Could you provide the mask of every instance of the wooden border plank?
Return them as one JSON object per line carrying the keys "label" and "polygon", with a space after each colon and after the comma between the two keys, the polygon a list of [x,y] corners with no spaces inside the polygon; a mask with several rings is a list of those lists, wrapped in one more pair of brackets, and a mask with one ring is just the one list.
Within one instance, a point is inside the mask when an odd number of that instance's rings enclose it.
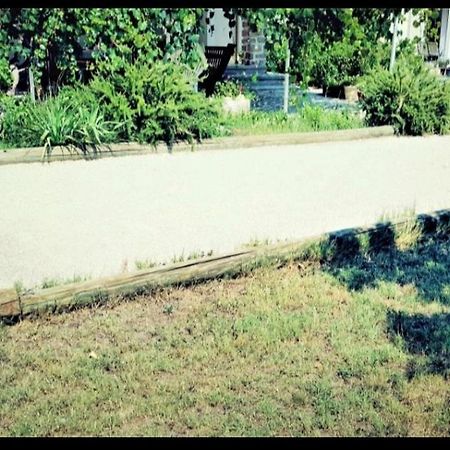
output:
{"label": "wooden border plank", "polygon": [[[22,317],[40,312],[65,310],[89,304],[102,303],[115,296],[132,296],[150,293],[157,289],[173,285],[190,284],[221,277],[243,274],[266,262],[272,265],[294,259],[308,258],[310,248],[322,242],[344,242],[337,248],[345,248],[345,239],[354,239],[356,235],[373,232],[380,233],[389,229],[393,231],[398,227],[412,220],[403,220],[394,223],[376,224],[368,227],[340,230],[296,242],[277,244],[265,247],[191,261],[125,274],[45,289],[39,289],[33,292],[19,293],[13,289],[0,291],[0,318]],[[447,236],[450,232],[450,209],[416,216],[415,221],[421,225],[424,233],[441,233]]]}
{"label": "wooden border plank", "polygon": [[[326,131],[257,135],[233,136],[220,138],[208,139],[199,144],[192,145],[185,143],[178,143],[174,145],[172,152],[233,149],[242,148],[255,148],[274,145],[294,145],[363,139],[394,136],[394,129],[390,126],[381,126],[355,129]],[[69,152],[65,147],[54,147],[51,156],[46,158],[44,162],[72,160],[92,160],[107,157],[112,157],[141,154],[168,153],[167,147],[164,143],[155,146],[132,143],[111,144],[110,148],[104,147],[98,154],[85,156],[75,152]],[[0,165],[42,162],[43,146],[33,148],[21,148],[0,152]]]}

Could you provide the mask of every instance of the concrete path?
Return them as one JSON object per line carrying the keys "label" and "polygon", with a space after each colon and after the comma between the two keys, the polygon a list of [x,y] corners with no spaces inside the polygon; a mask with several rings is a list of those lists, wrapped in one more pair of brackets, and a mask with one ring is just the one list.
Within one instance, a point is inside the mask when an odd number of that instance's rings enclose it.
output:
{"label": "concrete path", "polygon": [[104,276],[135,269],[135,261],[149,259],[160,262],[196,251],[220,253],[234,250],[243,244],[255,239],[296,239],[342,228],[369,224],[378,220],[383,214],[401,212],[408,209],[424,212],[450,207],[450,137],[405,138],[390,137],[358,141],[244,149],[136,156],[88,161],[54,162],[50,164],[20,164],[0,167],[0,288],[10,287],[19,280],[29,287],[47,278],[69,278],[75,276]]}

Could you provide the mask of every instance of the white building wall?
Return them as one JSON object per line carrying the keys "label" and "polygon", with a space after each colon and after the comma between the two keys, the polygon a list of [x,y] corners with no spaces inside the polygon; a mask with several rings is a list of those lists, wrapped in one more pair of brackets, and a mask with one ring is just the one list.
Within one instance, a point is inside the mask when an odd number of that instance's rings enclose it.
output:
{"label": "white building wall", "polygon": [[[421,23],[417,26],[414,25],[414,22],[418,20],[418,16],[413,15],[413,13],[410,9],[405,15],[402,22],[398,26],[399,40],[409,39],[410,40],[416,38],[423,40],[424,36],[425,28],[425,24]],[[393,30],[393,23],[391,26],[391,33]]]}
{"label": "white building wall", "polygon": [[[206,46],[226,46],[231,43],[235,44],[236,39],[235,32],[235,28],[230,30],[228,19],[224,16],[224,12],[222,8],[213,8],[214,12],[214,16],[210,19],[210,23],[207,27],[206,38]],[[230,38],[229,32],[232,32]]]}
{"label": "white building wall", "polygon": [[[236,26],[232,29],[230,29],[228,19],[224,16],[224,12],[222,8],[209,8],[202,19],[203,27],[203,32],[201,36],[201,42],[203,46],[215,46],[224,47],[231,43],[237,45],[238,48],[234,55],[230,58],[230,63],[233,64],[236,62],[236,55],[240,49],[240,40],[237,34]],[[209,19],[209,24],[206,23],[206,18],[209,14],[210,11],[214,11],[214,16]],[[237,26],[241,25],[239,21]],[[231,36],[229,35],[231,30]]]}
{"label": "white building wall", "polygon": [[440,59],[445,60],[450,60],[450,19],[449,8],[443,8],[441,15],[441,27],[439,47],[439,53]]}

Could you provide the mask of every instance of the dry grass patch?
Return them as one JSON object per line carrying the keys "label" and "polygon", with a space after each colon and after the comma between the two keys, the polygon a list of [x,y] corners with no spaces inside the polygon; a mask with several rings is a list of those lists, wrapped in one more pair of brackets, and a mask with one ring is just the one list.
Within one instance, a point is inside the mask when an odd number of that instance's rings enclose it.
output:
{"label": "dry grass patch", "polygon": [[152,296],[59,315],[51,315],[0,328],[0,429],[2,435],[206,435],[367,436],[448,435],[450,419],[449,351],[450,347],[450,298],[446,289],[450,264],[449,241],[423,243],[406,251],[392,250],[379,255],[360,255],[349,260],[330,263],[292,263],[283,268],[261,268],[249,275],[232,280],[214,281],[193,287],[164,289]]}

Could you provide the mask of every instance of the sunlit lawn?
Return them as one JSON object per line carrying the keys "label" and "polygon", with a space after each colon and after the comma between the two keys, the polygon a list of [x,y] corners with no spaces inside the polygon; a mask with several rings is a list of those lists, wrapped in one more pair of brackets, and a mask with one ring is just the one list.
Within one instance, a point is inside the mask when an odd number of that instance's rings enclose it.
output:
{"label": "sunlit lawn", "polygon": [[173,288],[149,297],[96,309],[87,309],[23,322],[0,328],[0,429],[2,435],[206,435],[339,435],[449,435],[450,428],[450,242],[445,240],[369,255],[365,254],[321,265],[314,263],[291,264],[281,269],[263,268],[246,277],[209,283],[191,288]]}

